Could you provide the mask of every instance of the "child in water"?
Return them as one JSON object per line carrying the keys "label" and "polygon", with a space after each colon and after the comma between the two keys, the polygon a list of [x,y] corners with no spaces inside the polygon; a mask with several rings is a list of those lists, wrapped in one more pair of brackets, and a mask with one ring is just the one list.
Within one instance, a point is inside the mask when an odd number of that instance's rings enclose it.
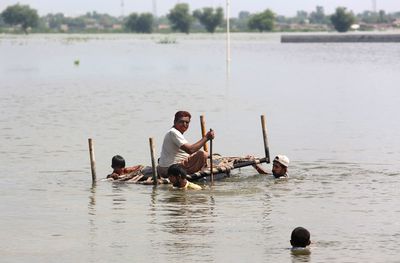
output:
{"label": "child in water", "polygon": [[291,248],[293,254],[301,255],[305,255],[310,254],[310,250],[306,247],[311,244],[310,237],[310,232],[306,229],[302,227],[298,227],[293,230],[291,234],[291,238],[290,242],[292,246],[292,250]]}
{"label": "child in water", "polygon": [[168,178],[169,180],[172,184],[175,190],[176,189],[185,189],[200,190],[203,188],[202,187],[196,184],[187,181],[187,174],[186,172],[181,165],[177,164],[172,164],[174,165],[169,166],[167,174],[168,174]]}
{"label": "child in water", "polygon": [[144,168],[142,167],[144,166],[140,165],[129,167],[125,167],[125,161],[123,157],[119,155],[115,155],[114,157],[113,155],[111,167],[113,168],[113,172],[107,176],[107,178],[111,178],[115,180],[119,179],[122,176],[133,172],[140,171]]}

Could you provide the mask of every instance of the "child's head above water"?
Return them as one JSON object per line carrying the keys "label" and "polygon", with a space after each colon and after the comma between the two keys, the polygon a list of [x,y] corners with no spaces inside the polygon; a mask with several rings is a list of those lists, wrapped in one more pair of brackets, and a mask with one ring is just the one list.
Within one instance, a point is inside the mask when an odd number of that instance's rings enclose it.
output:
{"label": "child's head above water", "polygon": [[177,164],[172,164],[174,165],[169,166],[167,174],[169,179],[173,185],[173,186],[178,187],[182,187],[186,182],[186,180],[187,174],[185,170],[181,165]]}
{"label": "child's head above water", "polygon": [[120,169],[125,167],[125,161],[123,157],[119,155],[115,155],[114,157],[113,155],[111,167],[115,170],[116,169]]}
{"label": "child's head above water", "polygon": [[294,229],[291,234],[291,238],[290,242],[293,247],[306,247],[311,244],[310,239],[310,232],[306,229],[302,227],[298,227]]}

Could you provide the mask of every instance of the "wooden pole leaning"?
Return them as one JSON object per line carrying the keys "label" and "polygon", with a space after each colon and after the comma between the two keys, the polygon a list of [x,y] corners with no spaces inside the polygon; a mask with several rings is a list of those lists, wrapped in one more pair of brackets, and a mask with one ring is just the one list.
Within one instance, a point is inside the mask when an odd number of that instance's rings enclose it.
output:
{"label": "wooden pole leaning", "polygon": [[[202,137],[205,137],[206,133],[205,119],[203,114],[202,116],[201,114],[200,118],[201,130]],[[204,151],[208,152],[208,146],[206,142],[203,147]]]}
{"label": "wooden pole leaning", "polygon": [[[216,167],[212,169],[213,173],[216,174],[221,173],[225,173],[229,172],[234,169],[250,166],[255,164],[266,163],[266,158],[264,157],[262,158],[249,161],[242,162],[236,163],[231,168],[225,167]],[[211,169],[209,170],[200,171],[190,175],[188,175],[189,179],[197,178],[195,179],[197,179],[212,175],[211,174]]]}
{"label": "wooden pole leaning", "polygon": [[89,147],[90,161],[91,169],[92,179],[92,183],[95,183],[96,181],[96,175],[95,160],[93,144],[93,142],[92,138],[89,138],[88,141]]}
{"label": "wooden pole leaning", "polygon": [[155,149],[154,145],[153,138],[150,137],[149,140],[150,148],[151,158],[152,170],[152,174],[153,184],[156,185],[157,185],[158,181],[157,180],[157,172],[155,158]]}
{"label": "wooden pole leaning", "polygon": [[266,126],[265,115],[261,115],[261,123],[263,136],[264,146],[265,153],[266,163],[270,163],[270,156],[268,143],[267,132]]}

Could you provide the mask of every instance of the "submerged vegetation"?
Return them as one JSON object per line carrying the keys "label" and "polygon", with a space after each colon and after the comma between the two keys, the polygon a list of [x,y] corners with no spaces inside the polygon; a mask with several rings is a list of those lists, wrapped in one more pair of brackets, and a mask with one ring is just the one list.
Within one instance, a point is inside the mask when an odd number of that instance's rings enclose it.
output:
{"label": "submerged vegetation", "polygon": [[[226,22],[224,18],[224,10],[220,7],[216,8],[206,7],[192,11],[187,3],[178,3],[164,16],[156,17],[149,13],[132,13],[125,17],[116,17],[106,14],[100,14],[94,11],[75,17],[67,17],[63,13],[49,14],[39,17],[37,10],[27,5],[16,4],[6,7],[0,14],[0,33],[132,33],[169,33],[174,31],[186,33],[197,32],[225,32]],[[377,12],[365,11],[359,14],[354,14],[351,10],[347,11],[345,7],[338,7],[335,13],[330,15],[326,14],[322,6],[317,6],[315,10],[310,12],[299,10],[294,17],[286,17],[275,13],[269,9],[256,13],[251,13],[247,11],[241,11],[237,16],[230,19],[231,32],[258,32],[268,31],[272,32],[311,31],[331,31],[335,30],[341,32],[347,31],[353,24],[357,24],[356,28],[361,31],[374,30],[400,29],[400,12],[386,13],[383,9]]]}
{"label": "submerged vegetation", "polygon": [[177,42],[175,38],[172,38],[167,36],[167,37],[162,38],[156,42],[159,44],[176,44]]}

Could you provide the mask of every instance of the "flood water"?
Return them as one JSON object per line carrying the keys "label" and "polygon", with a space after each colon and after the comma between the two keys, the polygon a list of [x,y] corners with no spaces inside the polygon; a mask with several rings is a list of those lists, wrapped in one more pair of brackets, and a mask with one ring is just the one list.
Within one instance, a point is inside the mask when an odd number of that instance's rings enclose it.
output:
{"label": "flood water", "polygon": [[[229,76],[227,73],[224,35],[170,35],[176,44],[158,44],[165,36],[111,35],[56,35],[0,36],[0,212],[0,256],[2,262],[314,262],[399,262],[400,228],[399,188],[400,174],[400,91],[400,46],[395,43],[381,44],[281,44],[276,34],[233,34]],[[253,169],[246,168],[234,172],[231,178],[217,182],[201,191],[170,191],[167,185],[157,187],[99,181],[92,187],[87,138],[93,138],[98,180],[110,172],[111,157],[116,154],[124,156],[129,165],[150,164],[149,137],[154,137],[158,154],[165,133],[172,124],[173,116],[178,109],[192,112],[191,126],[185,136],[192,142],[200,138],[199,115],[205,114],[207,127],[216,130],[213,151],[227,156],[264,155],[260,115],[266,115],[271,155],[285,154],[291,159],[289,180],[274,180],[268,176],[257,175]],[[290,252],[290,232],[297,226],[304,226],[311,231],[311,256],[293,256]]]}

